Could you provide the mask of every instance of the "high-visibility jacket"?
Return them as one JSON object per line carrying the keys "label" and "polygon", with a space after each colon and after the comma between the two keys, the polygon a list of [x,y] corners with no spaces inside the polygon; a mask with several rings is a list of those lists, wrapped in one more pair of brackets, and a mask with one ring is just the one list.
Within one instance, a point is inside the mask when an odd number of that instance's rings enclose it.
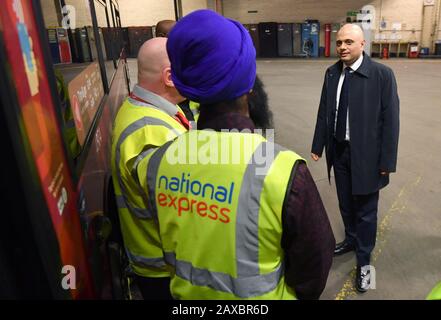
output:
{"label": "high-visibility jacket", "polygon": [[178,111],[177,107],[162,98],[135,85],[133,92],[137,96],[153,104],[148,104],[128,97],[119,110],[115,120],[112,141],[112,155],[111,160],[113,180],[116,195],[121,227],[124,243],[132,270],[138,275],[148,277],[159,277],[170,276],[164,261],[156,223],[152,218],[150,209],[145,206],[146,196],[139,188],[139,184],[133,179],[132,170],[140,160],[157,147],[187,131],[184,126],[171,116]]}
{"label": "high-visibility jacket", "polygon": [[194,130],[180,136],[173,142],[169,142],[149,155],[138,164],[137,171],[141,186],[149,195],[152,209],[159,223],[160,235],[166,262],[174,268],[171,280],[171,292],[175,299],[296,299],[295,292],[284,282],[284,253],[281,247],[282,227],[282,210],[287,192],[291,183],[293,169],[297,162],[303,159],[295,153],[265,140],[261,135],[250,133],[233,133]]}
{"label": "high-visibility jacket", "polygon": [[189,106],[192,113],[193,113],[194,121],[197,122],[199,117],[200,109],[200,104],[196,102],[190,100],[189,102]]}
{"label": "high-visibility jacket", "polygon": [[427,297],[427,300],[441,300],[441,281],[440,284],[439,282],[435,288],[433,288],[433,289]]}

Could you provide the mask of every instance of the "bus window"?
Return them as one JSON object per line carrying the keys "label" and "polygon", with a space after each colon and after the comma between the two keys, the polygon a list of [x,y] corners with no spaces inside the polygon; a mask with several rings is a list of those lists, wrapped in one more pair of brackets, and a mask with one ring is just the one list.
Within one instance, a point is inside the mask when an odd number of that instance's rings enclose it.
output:
{"label": "bus window", "polygon": [[[98,56],[98,49],[104,47],[102,37],[97,41],[92,23],[91,13],[89,2],[82,0],[65,0],[65,6],[61,7],[60,1],[48,0],[42,0],[41,4],[47,31],[49,49],[53,64],[61,110],[61,117],[63,121],[63,135],[72,158],[76,160],[80,154],[86,142],[86,138],[104,96],[105,92]],[[95,12],[99,12],[96,20],[106,24],[106,12],[101,9],[102,5],[98,0],[96,7],[100,8]],[[111,61],[112,72],[115,72]]]}
{"label": "bus window", "polygon": [[[95,0],[95,8],[98,28],[103,55],[106,74],[107,76],[108,86],[110,87],[114,74],[116,70],[116,61],[113,60],[117,58],[112,51],[111,42],[109,38],[110,22],[109,16],[107,10],[107,6],[106,1],[100,0]],[[110,30],[110,36],[114,33]],[[107,33],[106,38],[105,40],[104,34]]]}
{"label": "bus window", "polygon": [[85,63],[94,61],[98,61],[97,39],[95,37],[92,25],[93,25],[91,15],[90,5],[88,1],[80,0],[65,0],[66,7],[70,9],[72,19],[68,25],[74,34],[74,49],[76,62]]}
{"label": "bus window", "polygon": [[116,8],[117,8],[117,2],[114,0],[107,0],[107,7],[110,25],[113,32],[112,35],[112,49],[114,53],[116,62],[120,59],[122,50],[124,46],[124,41],[120,22],[119,17],[119,13]]}

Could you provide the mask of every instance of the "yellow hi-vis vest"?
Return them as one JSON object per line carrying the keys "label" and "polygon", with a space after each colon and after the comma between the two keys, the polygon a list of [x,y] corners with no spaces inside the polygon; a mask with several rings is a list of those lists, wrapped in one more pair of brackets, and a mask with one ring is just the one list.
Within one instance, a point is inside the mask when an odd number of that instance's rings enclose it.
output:
{"label": "yellow hi-vis vest", "polygon": [[433,288],[433,289],[427,297],[427,300],[441,300],[441,282],[437,284],[435,288]]}
{"label": "yellow hi-vis vest", "polygon": [[189,103],[189,107],[192,113],[193,113],[194,121],[197,122],[199,117],[200,109],[200,104],[196,102],[190,100]]}
{"label": "yellow hi-vis vest", "polygon": [[140,162],[137,168],[138,178],[143,189],[148,193],[152,209],[158,220],[165,261],[174,268],[171,280],[171,293],[175,299],[296,299],[295,292],[284,282],[284,253],[281,247],[282,227],[282,209],[291,184],[291,174],[297,161],[304,160],[295,153],[265,140],[261,135],[249,133],[232,133],[194,130],[180,136],[173,142],[168,142]]}
{"label": "yellow hi-vis vest", "polygon": [[[187,131],[180,123],[162,110],[154,106],[143,103],[129,97],[125,101],[119,110],[115,120],[112,142],[112,154],[111,161],[113,181],[116,195],[122,234],[125,247],[132,270],[138,275],[148,277],[160,277],[169,276],[169,270],[164,261],[157,228],[157,224],[152,217],[150,210],[144,206],[146,195],[140,190],[139,185],[133,178],[131,174],[132,170],[140,160],[157,147]],[[134,92],[141,92],[136,86]]]}

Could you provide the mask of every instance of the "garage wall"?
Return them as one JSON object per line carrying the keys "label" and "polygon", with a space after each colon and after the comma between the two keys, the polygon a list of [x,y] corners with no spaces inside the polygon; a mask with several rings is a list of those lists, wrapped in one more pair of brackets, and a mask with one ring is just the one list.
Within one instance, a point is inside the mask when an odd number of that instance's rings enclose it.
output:
{"label": "garage wall", "polygon": [[[136,26],[155,25],[159,20],[168,19],[174,20],[175,18],[174,4],[173,0],[120,0],[119,2],[121,19],[123,27],[132,26]],[[185,15],[195,10],[202,9],[207,9],[207,0],[182,0],[182,10],[184,15]]]}
{"label": "garage wall", "polygon": [[[327,23],[345,22],[346,12],[359,10],[366,5],[370,5],[374,7],[376,15],[374,29],[377,39],[391,40],[401,38],[402,41],[418,41],[425,46],[431,46],[433,40],[441,39],[441,0],[435,0],[435,6],[424,7],[424,0],[295,0],[205,0],[182,0],[182,7],[184,15],[198,9],[216,9],[216,2],[222,9],[224,15],[244,23],[255,23],[267,21],[284,22],[301,22],[307,18],[320,20],[322,28]],[[175,18],[173,0],[119,0],[121,18],[123,26],[138,26],[155,25],[159,20]],[[77,25],[90,25],[91,21],[87,12],[88,8],[87,4],[88,0],[66,0],[66,3],[76,4],[77,12]],[[42,6],[45,13],[45,20],[47,25],[57,25],[58,23],[54,4],[54,0],[41,0]],[[401,30],[394,31],[392,27],[401,26]],[[385,28],[380,28],[381,20],[385,23]],[[322,29],[321,40],[323,46],[324,37]]]}
{"label": "garage wall", "polygon": [[[373,6],[376,15],[374,27],[377,40],[393,40],[400,39],[404,42],[411,41],[422,41],[424,45],[429,46],[432,40],[441,39],[441,22],[435,27],[435,22],[438,17],[438,8],[436,4],[431,11],[433,13],[429,22],[425,17],[426,31],[423,36],[423,7],[424,0],[304,0],[274,0],[270,1],[262,0],[182,0],[182,7],[184,15],[198,9],[206,8],[214,9],[216,2],[222,2],[223,15],[245,23],[255,23],[267,21],[284,22],[301,22],[307,18],[320,20],[322,27],[327,23],[344,23],[347,11],[356,11],[367,5]],[[172,0],[119,0],[123,26],[144,25],[153,25],[161,19],[174,19],[174,8]],[[322,29],[321,45],[323,45],[324,37]],[[382,20],[385,27],[379,28]],[[392,30],[399,25],[401,30]],[[435,2],[441,3],[441,0],[435,0]],[[431,36],[435,31],[435,37]]]}
{"label": "garage wall", "polygon": [[[122,27],[133,26],[149,26],[154,25],[159,21],[165,19],[175,19],[174,4],[173,0],[119,0]],[[91,25],[89,4],[89,0],[65,0],[67,5],[73,5],[76,10],[76,22],[77,26]],[[196,10],[209,8],[215,10],[216,4],[216,0],[182,0],[182,10],[184,15]],[[47,26],[59,26],[55,3],[58,0],[41,0],[42,10],[43,8],[45,22]],[[101,10],[97,10],[97,17],[100,26],[100,21],[105,22],[105,12]]]}
{"label": "garage wall", "polygon": [[[265,21],[286,22],[301,22],[307,18],[320,20],[321,24],[345,22],[347,11],[357,11],[366,5],[370,5],[374,7],[376,16],[375,23],[375,32],[388,39],[401,36],[403,41],[419,41],[421,36],[423,0],[335,0],[331,1],[325,0],[318,0],[314,1],[304,0],[274,0],[270,2],[265,1],[243,0],[223,0],[224,15],[240,21],[244,23],[256,23]],[[400,22],[402,30],[392,34],[392,26]],[[386,23],[386,28],[380,32],[379,24],[383,19]],[[249,11],[257,11],[257,13],[249,13]]]}
{"label": "garage wall", "polygon": [[[270,2],[250,0],[223,0],[223,9],[224,15],[245,23],[255,23],[267,21],[284,22],[300,22],[306,19],[316,19],[320,21],[322,26],[326,23],[345,23],[346,11],[356,11],[367,5],[373,6],[376,14],[374,30],[377,40],[391,40],[400,39],[404,42],[411,41],[417,41],[424,46],[430,47],[433,40],[441,39],[441,0],[435,0],[433,6],[424,7],[425,0],[319,0],[314,1],[304,0],[274,0]],[[323,45],[324,34],[322,29],[321,40],[321,45]],[[385,27],[380,29],[380,22],[385,22]],[[393,30],[396,26],[401,26],[401,30]]]}
{"label": "garage wall", "polygon": [[[325,0],[318,0],[314,1],[306,0],[279,0],[265,1],[243,0],[223,0],[224,15],[240,21],[244,23],[255,23],[267,21],[284,22],[300,22],[308,18],[313,19],[317,19],[323,22],[339,22],[344,20],[347,11],[357,9],[370,2],[363,0],[335,0],[331,1]],[[248,11],[258,11],[255,13],[248,13]]]}
{"label": "garage wall", "polygon": [[208,5],[207,0],[182,0],[182,4],[183,14],[185,15],[192,12],[193,11],[201,9],[207,9],[208,7]]}
{"label": "garage wall", "polygon": [[58,18],[57,14],[57,10],[53,0],[42,0],[41,3],[43,14],[43,16],[46,27],[55,27],[59,26]]}
{"label": "garage wall", "polygon": [[[76,11],[72,17],[75,17],[75,27],[90,26],[92,25],[92,21],[90,13],[89,0],[65,0],[66,5],[73,6]],[[58,0],[41,0],[40,2],[42,7],[43,15],[46,27],[53,26],[61,26],[58,20],[57,11],[57,6],[56,4]],[[107,24],[105,12],[105,7],[96,5],[96,10],[98,25],[101,26],[106,26]]]}
{"label": "garage wall", "polygon": [[135,26],[149,26],[156,25],[157,22],[161,20],[168,19],[175,20],[174,5],[173,0],[119,0],[119,4],[122,27]]}

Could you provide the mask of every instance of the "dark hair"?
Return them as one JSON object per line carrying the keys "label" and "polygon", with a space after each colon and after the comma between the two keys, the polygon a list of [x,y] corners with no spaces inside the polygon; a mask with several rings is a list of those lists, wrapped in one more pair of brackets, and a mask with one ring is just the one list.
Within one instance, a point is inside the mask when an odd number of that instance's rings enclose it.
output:
{"label": "dark hair", "polygon": [[273,128],[273,117],[272,113],[269,109],[268,101],[268,97],[264,89],[264,86],[257,74],[252,92],[237,99],[213,104],[201,104],[200,109],[201,115],[210,114],[212,115],[233,112],[237,112],[245,107],[244,102],[244,98],[247,98],[248,104],[248,110],[250,118],[253,122],[256,128],[265,129]]}
{"label": "dark hair", "polygon": [[167,37],[169,33],[175,24],[176,22],[173,20],[161,20],[156,24],[156,28],[155,31],[156,37]]}
{"label": "dark hair", "polygon": [[210,111],[212,113],[223,113],[236,112],[241,108],[243,103],[243,98],[246,96],[243,96],[233,100],[216,103],[210,104],[202,104],[200,105],[200,109],[206,109]]}
{"label": "dark hair", "polygon": [[257,128],[266,129],[273,128],[273,117],[272,113],[269,108],[268,102],[268,98],[267,94],[264,89],[264,84],[256,74],[256,79],[254,84],[253,91],[249,94],[248,99],[249,113],[252,120]]}

